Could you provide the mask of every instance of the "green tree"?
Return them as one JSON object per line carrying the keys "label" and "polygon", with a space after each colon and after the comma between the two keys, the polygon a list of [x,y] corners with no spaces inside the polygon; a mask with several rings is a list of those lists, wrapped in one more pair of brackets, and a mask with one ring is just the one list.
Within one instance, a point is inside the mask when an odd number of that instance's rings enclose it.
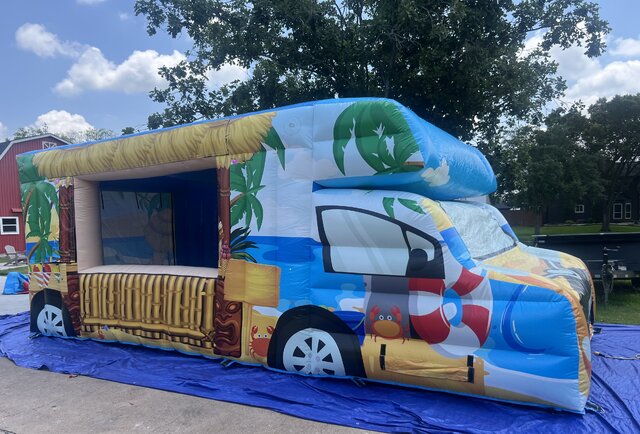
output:
{"label": "green tree", "polygon": [[616,195],[633,174],[637,173],[640,166],[640,93],[633,95],[618,95],[609,100],[600,99],[588,109],[589,121],[583,135],[585,143],[590,153],[596,157],[604,192],[603,198],[602,231],[610,231],[610,211]]}
{"label": "green tree", "polygon": [[[28,137],[39,136],[51,133],[48,128],[49,127],[45,124],[39,127],[33,126],[23,127],[18,129],[13,136],[13,140],[23,139]],[[67,139],[59,135],[60,138]]]}
{"label": "green tree", "polygon": [[99,129],[91,128],[85,130],[68,133],[64,133],[52,131],[48,125],[45,123],[39,126],[29,126],[20,128],[13,134],[13,140],[49,134],[53,134],[69,143],[80,143],[90,141],[96,141],[114,137],[115,136],[114,132],[108,129],[100,128]]}
{"label": "green tree", "polygon": [[[598,5],[587,0],[497,0],[493,1],[459,0],[256,0],[249,2],[236,0],[136,0],[135,13],[147,17],[149,35],[163,30],[174,38],[186,33],[193,41],[193,49],[187,53],[187,59],[174,67],[162,68],[161,75],[168,81],[168,87],[151,91],[151,99],[166,105],[164,111],[149,116],[148,127],[155,128],[320,98],[363,96],[379,96],[393,98],[408,106],[423,118],[464,139],[480,138],[482,143],[495,141],[505,120],[541,121],[541,107],[565,90],[564,80],[556,76],[557,65],[549,58],[549,50],[555,46],[583,45],[588,56],[599,56],[604,49],[603,38],[609,30],[607,23],[600,18]],[[219,89],[210,88],[208,76],[227,62],[251,69],[251,76],[246,80],[233,82]],[[537,30],[545,32],[541,46],[527,53],[522,52],[526,38]]]}
{"label": "green tree", "polygon": [[91,141],[97,141],[111,138],[115,137],[115,133],[111,130],[103,128],[91,128],[89,129],[69,134],[73,144],[74,143],[79,143]]}
{"label": "green tree", "polygon": [[499,149],[497,170],[498,174],[499,196],[508,203],[534,211],[536,215],[535,233],[539,235],[543,212],[553,203],[573,204],[587,196],[598,199],[603,192],[596,158],[585,145],[582,136],[589,122],[581,113],[583,106],[577,105],[568,110],[557,109],[546,119],[546,129],[527,126],[521,128],[512,133]]}

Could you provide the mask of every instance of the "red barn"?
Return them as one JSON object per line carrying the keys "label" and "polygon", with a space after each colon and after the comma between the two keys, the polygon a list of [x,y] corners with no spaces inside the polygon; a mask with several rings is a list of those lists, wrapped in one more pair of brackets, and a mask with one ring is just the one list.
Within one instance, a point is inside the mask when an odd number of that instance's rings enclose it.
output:
{"label": "red barn", "polygon": [[69,144],[63,140],[50,134],[0,142],[0,253],[4,253],[4,246],[11,245],[19,251],[25,251],[25,243],[24,224],[22,216],[20,190],[16,158],[18,154],[34,150]]}

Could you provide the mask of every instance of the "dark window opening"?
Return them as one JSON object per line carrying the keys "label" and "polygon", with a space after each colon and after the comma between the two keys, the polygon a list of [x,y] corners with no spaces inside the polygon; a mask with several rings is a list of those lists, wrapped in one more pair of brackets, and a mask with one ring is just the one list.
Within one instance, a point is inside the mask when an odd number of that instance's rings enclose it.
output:
{"label": "dark window opening", "polygon": [[622,211],[623,207],[622,203],[614,203],[613,208],[612,216],[613,220],[621,220],[622,218]]}
{"label": "dark window opening", "polygon": [[184,173],[159,177],[127,180],[105,181],[100,183],[101,217],[101,228],[104,265],[129,264],[178,265],[217,268],[218,261],[217,198],[217,183],[215,169]]}
{"label": "dark window opening", "polygon": [[0,235],[15,235],[19,234],[19,230],[18,219],[17,217],[2,217],[0,220]]}

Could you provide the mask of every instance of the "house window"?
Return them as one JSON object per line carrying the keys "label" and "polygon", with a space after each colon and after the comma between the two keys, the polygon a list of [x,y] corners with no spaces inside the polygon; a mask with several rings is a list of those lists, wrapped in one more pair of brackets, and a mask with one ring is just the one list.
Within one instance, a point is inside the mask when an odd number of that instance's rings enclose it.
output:
{"label": "house window", "polygon": [[626,220],[630,220],[631,218],[631,203],[627,202],[628,203],[625,203],[624,213],[624,217]]}
{"label": "house window", "polygon": [[574,213],[579,214],[585,213],[584,212],[584,205],[582,204],[577,204],[579,205],[575,205],[574,212]]}
{"label": "house window", "polygon": [[17,217],[0,217],[0,235],[14,235],[19,234],[19,223]]}
{"label": "house window", "polygon": [[57,143],[55,142],[47,141],[43,141],[42,144],[42,149],[49,149],[53,148],[57,146]]}
{"label": "house window", "polygon": [[623,203],[615,203],[613,206],[613,216],[612,214],[613,220],[621,220],[622,218]]}

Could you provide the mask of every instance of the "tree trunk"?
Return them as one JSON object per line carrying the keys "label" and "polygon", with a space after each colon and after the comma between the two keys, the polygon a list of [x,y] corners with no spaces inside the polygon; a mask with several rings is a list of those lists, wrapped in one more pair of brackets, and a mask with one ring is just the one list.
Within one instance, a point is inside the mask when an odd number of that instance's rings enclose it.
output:
{"label": "tree trunk", "polygon": [[601,232],[610,232],[610,220],[611,216],[610,214],[612,202],[607,200],[603,205],[602,216],[602,221]]}
{"label": "tree trunk", "polygon": [[534,234],[536,235],[540,235],[542,220],[542,212],[541,208],[538,208],[535,213],[535,221]]}

